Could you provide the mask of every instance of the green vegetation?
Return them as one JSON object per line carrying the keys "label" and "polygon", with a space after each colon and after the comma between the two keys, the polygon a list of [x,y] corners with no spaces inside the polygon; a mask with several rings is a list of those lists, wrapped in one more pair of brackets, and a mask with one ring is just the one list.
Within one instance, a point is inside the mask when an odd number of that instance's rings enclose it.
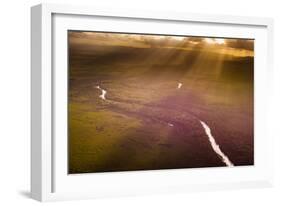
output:
{"label": "green vegetation", "polygon": [[[98,166],[103,163],[105,159],[109,158],[111,154],[107,151],[114,151],[118,147],[118,143],[125,139],[128,132],[137,128],[141,125],[140,121],[131,117],[110,111],[100,111],[94,112],[87,110],[91,107],[83,104],[70,104],[69,113],[71,117],[69,121],[69,148],[70,168],[78,168],[70,171],[71,172],[85,172],[93,170],[94,168],[98,169]],[[93,164],[89,163],[93,162]]]}

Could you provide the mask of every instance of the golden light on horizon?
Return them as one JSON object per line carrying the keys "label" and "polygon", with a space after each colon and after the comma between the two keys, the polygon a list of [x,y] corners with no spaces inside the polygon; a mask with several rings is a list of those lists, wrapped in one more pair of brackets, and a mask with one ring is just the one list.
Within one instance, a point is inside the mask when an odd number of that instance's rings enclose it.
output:
{"label": "golden light on horizon", "polygon": [[217,38],[206,38],[204,39],[206,43],[211,44],[225,44],[225,40],[220,38],[221,39]]}
{"label": "golden light on horizon", "polygon": [[196,51],[209,52],[209,50],[213,53],[223,53],[226,55],[241,57],[254,56],[254,52],[252,48],[253,42],[252,40],[240,40],[228,38],[204,37],[195,37],[175,35],[168,36],[170,35],[134,34],[125,33],[95,32],[78,32],[70,32],[71,37],[70,40],[72,44],[92,46],[100,45],[101,46],[109,46],[113,47],[116,46],[138,48],[155,48],[176,49],[175,51],[181,50],[192,51]]}
{"label": "golden light on horizon", "polygon": [[214,41],[218,44],[225,44],[225,40],[223,39],[214,39]]}
{"label": "golden light on horizon", "polygon": [[181,41],[187,38],[188,37],[182,36],[163,36],[157,35],[153,35],[151,36],[147,36],[147,38],[153,38],[158,40],[167,39],[179,41]]}
{"label": "golden light on horizon", "polygon": [[187,38],[188,37],[180,36],[172,36],[171,38],[174,40],[181,41]]}

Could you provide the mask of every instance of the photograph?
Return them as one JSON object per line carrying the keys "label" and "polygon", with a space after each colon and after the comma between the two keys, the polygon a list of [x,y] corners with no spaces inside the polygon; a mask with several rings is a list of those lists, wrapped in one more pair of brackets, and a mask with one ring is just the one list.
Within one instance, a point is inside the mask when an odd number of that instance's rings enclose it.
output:
{"label": "photograph", "polygon": [[67,30],[68,46],[67,52],[68,60],[68,102],[67,106],[68,132],[68,174],[177,169],[213,168],[220,167],[254,166],[254,47],[255,39],[163,34],[146,34],[72,30]]}

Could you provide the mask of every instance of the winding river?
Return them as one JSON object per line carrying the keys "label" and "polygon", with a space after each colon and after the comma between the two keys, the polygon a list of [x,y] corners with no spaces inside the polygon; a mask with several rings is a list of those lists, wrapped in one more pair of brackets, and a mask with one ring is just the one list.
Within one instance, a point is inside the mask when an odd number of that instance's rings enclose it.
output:
{"label": "winding river", "polygon": [[183,84],[179,82],[178,85],[178,87],[176,88],[180,89],[181,88]]}
{"label": "winding river", "polygon": [[[225,154],[221,151],[220,146],[216,143],[215,139],[212,134],[211,131],[210,127],[203,121],[197,118],[204,130],[206,134],[207,135],[212,148],[216,154],[220,157],[223,163],[225,163],[226,166],[233,167],[234,165]],[[105,94],[106,96],[107,92],[104,88],[103,90],[99,85],[95,87],[100,90],[102,92],[99,96],[101,99],[106,100]],[[182,87],[182,83],[178,83],[178,85],[177,89],[179,89]],[[168,126],[173,127],[174,127],[174,124],[167,122]]]}
{"label": "winding river", "polygon": [[[207,135],[212,148],[214,151],[221,159],[226,165],[230,167],[234,166],[234,165],[229,159],[221,150],[219,146],[216,142],[215,139],[212,134],[211,131],[210,127],[203,121],[197,118],[200,123],[202,126],[206,134]],[[181,88],[183,84],[179,82],[178,85],[177,89],[179,89]],[[174,126],[173,124],[169,123],[167,124],[170,126]]]}
{"label": "winding river", "polygon": [[106,96],[107,91],[103,89],[98,85],[98,86],[95,87],[100,90],[102,93],[103,94],[99,95],[100,98],[104,100],[106,100],[105,94]]}
{"label": "winding river", "polygon": [[229,159],[221,150],[219,146],[216,142],[214,137],[213,136],[211,132],[211,130],[208,125],[204,122],[200,120],[199,120],[201,124],[205,131],[205,132],[209,139],[209,141],[212,147],[215,152],[222,160],[226,165],[231,167],[235,165],[229,160]]}

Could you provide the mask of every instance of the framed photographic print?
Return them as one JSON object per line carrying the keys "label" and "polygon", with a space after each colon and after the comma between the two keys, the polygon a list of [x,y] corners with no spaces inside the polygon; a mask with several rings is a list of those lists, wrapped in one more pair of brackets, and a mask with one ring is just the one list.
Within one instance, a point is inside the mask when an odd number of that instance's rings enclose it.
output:
{"label": "framed photographic print", "polygon": [[255,187],[272,186],[272,137],[267,128],[267,113],[272,73],[272,20],[267,18],[202,15],[169,12],[163,13],[140,11],[132,11],[46,4],[32,7],[32,142],[31,160],[32,164],[31,193],[33,198],[42,201],[89,198],[136,194],[165,193],[219,189]]}

